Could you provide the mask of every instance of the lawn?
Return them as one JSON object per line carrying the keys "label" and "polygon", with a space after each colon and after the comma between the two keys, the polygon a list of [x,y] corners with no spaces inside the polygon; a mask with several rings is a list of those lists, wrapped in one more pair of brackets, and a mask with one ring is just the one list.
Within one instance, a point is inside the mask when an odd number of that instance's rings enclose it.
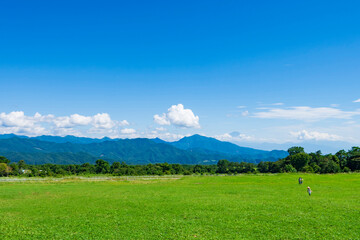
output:
{"label": "lawn", "polygon": [[[185,176],[158,178],[123,178],[111,180],[83,180],[75,179],[16,182],[0,182],[0,239],[7,239],[360,239],[360,174],[347,174],[326,175],[302,174],[305,183],[300,186],[297,182],[298,174],[215,176]],[[313,193],[310,197],[306,191],[307,186],[312,187]]]}

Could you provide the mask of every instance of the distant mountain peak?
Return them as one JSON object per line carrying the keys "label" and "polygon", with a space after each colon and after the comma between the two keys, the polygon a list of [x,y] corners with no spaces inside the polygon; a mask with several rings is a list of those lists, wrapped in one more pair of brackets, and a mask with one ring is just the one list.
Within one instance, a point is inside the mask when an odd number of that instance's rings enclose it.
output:
{"label": "distant mountain peak", "polygon": [[168,142],[161,139],[157,137],[150,140],[154,141],[152,142],[159,143],[168,143]]}
{"label": "distant mountain peak", "polygon": [[211,138],[203,135],[198,134],[194,134],[194,135],[183,137],[186,138]]}
{"label": "distant mountain peak", "polygon": [[269,151],[265,151],[251,148],[243,147],[233,143],[223,141],[213,138],[196,134],[191,136],[185,137],[175,142],[171,142],[172,145],[182,149],[207,149],[205,150],[234,155],[241,154],[263,154]]}

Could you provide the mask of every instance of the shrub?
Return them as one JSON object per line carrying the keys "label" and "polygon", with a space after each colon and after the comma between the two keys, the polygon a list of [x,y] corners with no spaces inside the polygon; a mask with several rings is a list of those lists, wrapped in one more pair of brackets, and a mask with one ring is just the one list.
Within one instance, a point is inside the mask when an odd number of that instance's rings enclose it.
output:
{"label": "shrub", "polygon": [[285,172],[297,172],[297,170],[290,164],[287,164],[287,166],[286,164],[284,168]]}
{"label": "shrub", "polygon": [[304,172],[313,173],[314,171],[314,170],[311,166],[307,165],[303,167],[302,170]]}

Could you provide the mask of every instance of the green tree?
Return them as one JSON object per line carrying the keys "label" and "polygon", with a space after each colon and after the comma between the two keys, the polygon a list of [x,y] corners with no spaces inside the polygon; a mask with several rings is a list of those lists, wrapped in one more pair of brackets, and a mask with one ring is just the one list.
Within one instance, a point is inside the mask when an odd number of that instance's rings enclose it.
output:
{"label": "green tree", "polygon": [[339,164],[342,169],[344,169],[347,165],[348,154],[345,150],[341,150],[339,151],[335,154],[338,158],[339,160]]}
{"label": "green tree", "polygon": [[172,164],[172,169],[173,169],[175,174],[182,174],[184,171],[184,167],[182,165],[178,164]]}
{"label": "green tree", "polygon": [[5,163],[0,163],[0,176],[8,176],[11,171],[11,168]]}
{"label": "green tree", "polygon": [[319,166],[314,162],[313,161],[310,165],[313,170],[314,173],[320,173],[321,171],[321,167]]}
{"label": "green tree", "polygon": [[16,163],[12,163],[8,166],[12,169],[11,173],[12,171],[12,175],[18,175],[19,173],[19,169],[17,164]]}
{"label": "green tree", "polygon": [[360,170],[360,156],[353,156],[349,158],[348,162],[348,166],[352,171],[356,171]]}
{"label": "green tree", "polygon": [[290,148],[289,147],[288,152],[290,156],[301,153],[305,153],[304,150],[304,148],[299,146],[295,146]]}
{"label": "green tree", "polygon": [[166,162],[159,165],[162,167],[162,172],[165,173],[170,173],[171,168],[170,164],[169,164]]}
{"label": "green tree", "polygon": [[281,161],[276,161],[278,162],[269,162],[269,171],[272,173],[277,173],[281,172]]}
{"label": "green tree", "polygon": [[204,173],[204,170],[202,165],[197,164],[197,165],[194,166],[193,172],[196,173],[201,173],[199,174]]}
{"label": "green tree", "polygon": [[347,153],[351,156],[358,155],[360,155],[360,147],[352,147],[352,149]]}
{"label": "green tree", "polygon": [[286,164],[284,168],[285,172],[297,172],[297,170],[290,164],[287,164],[287,166]]}
{"label": "green tree", "polygon": [[230,162],[228,160],[222,159],[224,160],[219,160],[217,164],[218,169],[217,170],[218,173],[227,173],[229,172],[229,168]]}
{"label": "green tree", "polygon": [[309,165],[307,165],[303,167],[301,171],[304,172],[313,173],[314,171],[314,169]]}
{"label": "green tree", "polygon": [[95,162],[95,169],[96,173],[100,173],[105,174],[110,172],[110,166],[108,162],[104,160],[100,159]]}
{"label": "green tree", "polygon": [[307,154],[303,152],[299,152],[301,153],[294,154],[289,156],[289,158],[291,165],[295,167],[297,171],[299,171],[308,164],[310,160],[310,156]]}
{"label": "green tree", "polygon": [[0,156],[0,163],[4,163],[8,165],[10,162],[10,160],[9,160],[5,157],[4,156]]}
{"label": "green tree", "polygon": [[18,168],[21,169],[19,170],[26,169],[26,165],[27,166],[24,160],[20,160],[19,162],[18,160],[17,166],[18,164]]}
{"label": "green tree", "polygon": [[243,164],[244,168],[243,166],[243,172],[248,173],[254,173],[255,171],[255,164],[251,163],[246,163],[242,162],[244,163],[240,163]]}
{"label": "green tree", "polygon": [[315,153],[311,153],[309,154],[311,158],[310,163],[318,164],[320,163],[322,158],[323,158],[321,151],[320,150]]}
{"label": "green tree", "polygon": [[269,171],[269,163],[267,162],[260,162],[257,166],[258,171],[261,173],[268,173]]}
{"label": "green tree", "polygon": [[94,167],[95,166],[89,163],[84,163],[78,168],[78,172],[81,173],[86,174],[95,173]]}
{"label": "green tree", "polygon": [[121,166],[120,162],[113,162],[113,164],[112,164],[110,169],[111,173],[118,173]]}
{"label": "green tree", "polygon": [[340,170],[340,168],[338,164],[332,160],[327,160],[329,161],[325,161],[321,168],[321,173],[338,173]]}
{"label": "green tree", "polygon": [[360,147],[352,147],[352,148],[348,153],[348,161],[347,166],[353,171],[360,170]]}

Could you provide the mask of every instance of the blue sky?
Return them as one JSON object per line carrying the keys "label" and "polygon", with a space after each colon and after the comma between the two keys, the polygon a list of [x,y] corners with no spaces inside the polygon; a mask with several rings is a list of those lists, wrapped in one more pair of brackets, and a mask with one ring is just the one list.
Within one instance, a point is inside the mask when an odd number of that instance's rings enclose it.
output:
{"label": "blue sky", "polygon": [[233,142],[246,146],[258,146],[262,143],[277,143],[310,141],[343,142],[359,145],[360,121],[360,91],[360,22],[358,1],[216,1],[8,1],[1,1],[0,6],[0,98],[0,133],[14,133],[28,135],[64,135],[69,134],[94,137],[160,137],[167,140],[175,140],[183,136],[197,133]]}

